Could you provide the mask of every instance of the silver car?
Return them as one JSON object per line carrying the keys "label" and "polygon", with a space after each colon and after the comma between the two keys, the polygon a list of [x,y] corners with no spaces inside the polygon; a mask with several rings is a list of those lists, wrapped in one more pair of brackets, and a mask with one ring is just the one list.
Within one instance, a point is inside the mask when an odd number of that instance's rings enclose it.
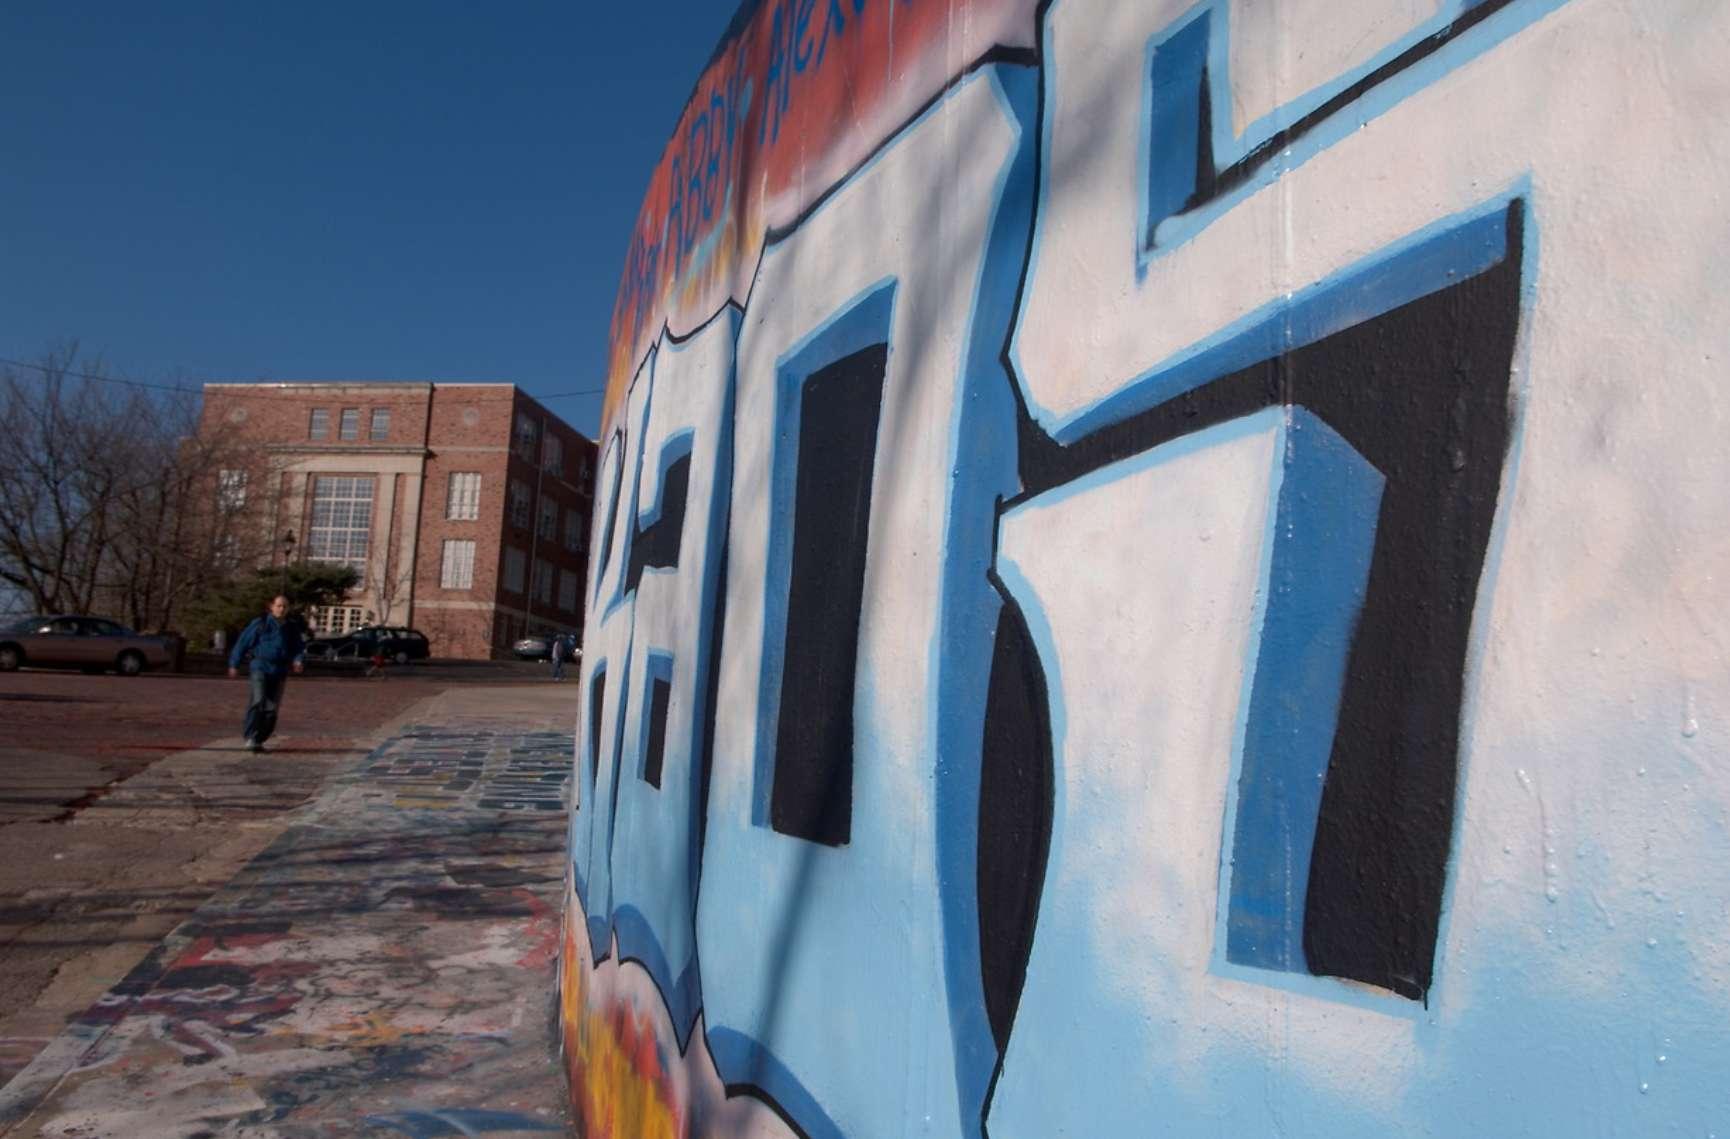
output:
{"label": "silver car", "polygon": [[124,676],[135,676],[151,668],[164,668],[172,663],[173,653],[168,639],[144,636],[104,618],[65,615],[49,616],[38,615],[16,620],[0,628],[0,671],[11,671],[21,667],[74,667],[93,672],[113,670]]}
{"label": "silver car", "polygon": [[[513,645],[513,653],[519,660],[551,660],[553,634],[537,634],[518,639]],[[573,645],[567,651],[565,657],[567,661],[574,662],[580,659],[582,655],[581,647]]]}

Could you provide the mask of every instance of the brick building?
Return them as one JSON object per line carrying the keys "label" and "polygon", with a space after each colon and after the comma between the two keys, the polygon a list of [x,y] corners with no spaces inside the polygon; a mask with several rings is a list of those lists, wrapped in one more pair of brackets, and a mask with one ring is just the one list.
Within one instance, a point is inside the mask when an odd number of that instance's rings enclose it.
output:
{"label": "brick building", "polygon": [[351,563],[362,581],[345,604],[312,614],[318,632],[329,635],[368,623],[411,626],[425,632],[439,658],[481,658],[507,656],[512,641],[530,631],[582,629],[596,459],[594,443],[509,383],[366,383],[205,384],[200,432],[235,444],[233,466],[216,473],[216,494],[223,510],[243,512],[249,528],[269,535],[261,559],[278,566],[285,559]]}

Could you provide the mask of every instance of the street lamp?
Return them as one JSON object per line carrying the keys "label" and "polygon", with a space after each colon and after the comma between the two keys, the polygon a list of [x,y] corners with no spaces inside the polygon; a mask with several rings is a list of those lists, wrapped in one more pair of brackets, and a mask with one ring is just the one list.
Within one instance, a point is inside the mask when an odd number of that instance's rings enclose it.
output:
{"label": "street lamp", "polygon": [[288,567],[294,545],[296,541],[294,531],[290,529],[285,532],[281,541],[283,557],[281,576],[281,591],[286,595]]}

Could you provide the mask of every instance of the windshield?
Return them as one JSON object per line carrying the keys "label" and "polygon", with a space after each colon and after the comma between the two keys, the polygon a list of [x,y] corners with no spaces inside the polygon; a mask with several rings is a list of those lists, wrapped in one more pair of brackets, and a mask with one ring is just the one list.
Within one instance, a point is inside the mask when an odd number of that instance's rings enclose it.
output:
{"label": "windshield", "polygon": [[39,615],[11,618],[0,626],[0,632],[15,634],[28,632],[47,621],[46,617]]}

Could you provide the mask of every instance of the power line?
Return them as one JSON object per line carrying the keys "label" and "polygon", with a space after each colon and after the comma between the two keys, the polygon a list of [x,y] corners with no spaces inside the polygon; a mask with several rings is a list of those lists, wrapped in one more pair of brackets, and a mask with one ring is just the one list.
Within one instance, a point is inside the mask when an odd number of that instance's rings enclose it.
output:
{"label": "power line", "polygon": [[58,374],[96,382],[109,383],[141,388],[179,392],[185,394],[197,394],[196,390],[176,385],[155,384],[58,368],[0,357],[0,364],[28,369],[48,375]]}

